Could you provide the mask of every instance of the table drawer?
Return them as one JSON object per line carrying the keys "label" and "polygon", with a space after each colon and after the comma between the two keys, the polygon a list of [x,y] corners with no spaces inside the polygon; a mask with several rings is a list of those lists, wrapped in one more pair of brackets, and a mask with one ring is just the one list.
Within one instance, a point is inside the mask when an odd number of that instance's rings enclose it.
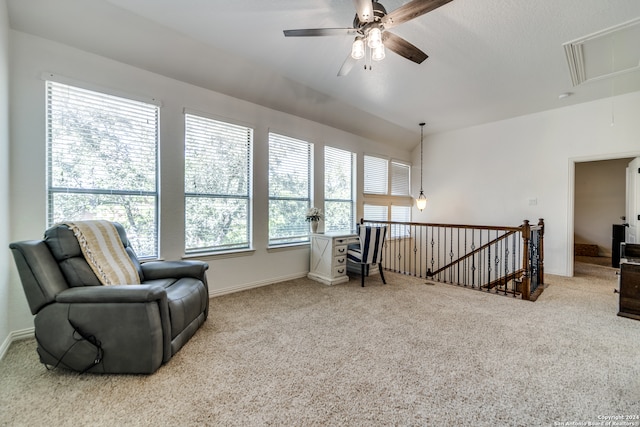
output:
{"label": "table drawer", "polygon": [[334,249],[334,256],[338,257],[339,256],[346,256],[347,252],[347,245],[336,245]]}
{"label": "table drawer", "polygon": [[347,267],[346,265],[342,265],[340,266],[336,266],[333,270],[333,276],[336,277],[345,276],[347,273]]}

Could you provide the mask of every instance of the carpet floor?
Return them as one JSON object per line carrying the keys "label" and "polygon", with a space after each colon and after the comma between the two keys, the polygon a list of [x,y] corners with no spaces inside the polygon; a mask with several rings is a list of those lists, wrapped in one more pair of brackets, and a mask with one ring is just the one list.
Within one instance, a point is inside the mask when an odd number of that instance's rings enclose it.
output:
{"label": "carpet floor", "polygon": [[329,287],[304,278],[213,298],[208,320],[193,338],[166,364],[153,375],[81,375],[62,370],[47,371],[38,361],[35,339],[14,342],[0,364],[0,425],[23,426],[175,426],[342,426],[534,426],[593,425],[612,416],[627,416],[626,425],[640,425],[636,417],[640,414],[640,322],[617,316],[616,270],[605,266],[576,263],[575,278],[546,275],[547,288],[535,303],[439,283],[431,286],[416,278],[388,273],[386,286],[376,277],[367,278],[367,286],[361,289],[358,276],[345,284]]}

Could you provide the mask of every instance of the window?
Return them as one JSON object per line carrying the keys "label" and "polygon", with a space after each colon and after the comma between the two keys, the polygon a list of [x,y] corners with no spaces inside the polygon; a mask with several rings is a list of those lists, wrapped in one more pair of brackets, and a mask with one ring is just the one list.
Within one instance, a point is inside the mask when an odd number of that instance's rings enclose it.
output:
{"label": "window", "polygon": [[388,194],[388,168],[389,160],[377,157],[365,155],[364,158],[364,193],[375,194],[382,194],[380,195]]}
{"label": "window", "polygon": [[[364,219],[375,222],[376,221],[409,222],[411,221],[411,206],[402,206],[392,205],[390,211],[388,206],[384,205],[380,205],[364,204]],[[394,238],[401,237],[408,237],[410,234],[410,229],[409,225],[393,224],[390,227],[390,237]]]}
{"label": "window", "polygon": [[233,250],[250,247],[251,214],[251,168],[253,129],[190,114],[185,114],[185,252]]}
{"label": "window", "polygon": [[393,161],[391,163],[391,195],[396,196],[409,196],[410,186],[410,166],[406,164]]}
{"label": "window", "polygon": [[[391,222],[411,222],[411,206],[403,206],[391,205]],[[410,233],[410,229],[408,225],[393,224],[391,231],[391,237],[408,237]]]}
{"label": "window", "polygon": [[[364,156],[364,173],[365,181],[364,190],[365,194],[364,219],[374,221],[411,222],[411,209],[413,201],[410,194],[410,165],[402,162],[369,155]],[[391,231],[391,237],[399,237],[405,235],[408,230],[405,226],[397,225]]]}
{"label": "window", "polygon": [[324,203],[325,223],[325,231],[349,231],[355,228],[354,198],[354,191],[355,185],[354,174],[355,154],[347,151],[331,147],[325,147],[325,171],[324,176],[325,184],[324,189],[325,199]]}
{"label": "window", "polygon": [[312,156],[313,144],[273,133],[269,133],[269,244],[274,245],[296,243],[309,241],[310,228],[305,218],[306,212],[311,206],[312,170]]}
{"label": "window", "polygon": [[120,222],[124,227],[133,247],[140,257],[158,257],[157,177],[158,125],[159,106],[87,90],[47,80],[47,171],[48,225],[66,221],[93,219],[103,219]]}
{"label": "window", "polygon": [[389,210],[387,206],[380,205],[376,205],[364,204],[364,219],[371,221],[389,221],[388,214],[388,210]]}

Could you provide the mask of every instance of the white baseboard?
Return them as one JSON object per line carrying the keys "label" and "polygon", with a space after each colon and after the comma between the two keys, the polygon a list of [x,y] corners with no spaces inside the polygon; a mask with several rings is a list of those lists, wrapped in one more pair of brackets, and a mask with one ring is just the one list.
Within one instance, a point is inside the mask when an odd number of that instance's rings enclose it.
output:
{"label": "white baseboard", "polygon": [[12,331],[7,338],[0,347],[0,360],[3,359],[10,346],[12,342],[20,340],[34,337],[34,327],[16,331]]}
{"label": "white baseboard", "polygon": [[[301,272],[292,275],[273,278],[261,281],[229,287],[221,289],[209,290],[209,296],[210,298],[224,295],[269,285],[280,282],[290,280],[306,277],[308,272]],[[0,347],[0,359],[1,361],[9,348],[12,342],[24,339],[35,337],[35,330],[34,327],[11,332],[7,338]]]}
{"label": "white baseboard", "polygon": [[209,290],[209,297],[211,298],[224,295],[260,287],[265,286],[284,281],[296,279],[306,277],[308,272],[301,272],[291,275],[268,279],[263,281],[259,281],[251,283],[234,286],[221,289]]}

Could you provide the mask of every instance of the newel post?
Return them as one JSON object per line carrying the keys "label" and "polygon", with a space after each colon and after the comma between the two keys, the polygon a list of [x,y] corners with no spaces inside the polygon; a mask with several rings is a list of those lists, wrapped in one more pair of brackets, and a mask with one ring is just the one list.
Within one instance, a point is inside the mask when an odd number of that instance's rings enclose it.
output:
{"label": "newel post", "polygon": [[539,245],[538,249],[539,257],[539,286],[544,286],[544,229],[545,227],[543,218],[539,218],[538,226],[540,227],[539,234]]}
{"label": "newel post", "polygon": [[522,287],[521,291],[523,300],[530,300],[530,280],[529,255],[530,233],[530,225],[528,220],[524,220],[522,227],[523,253],[523,264],[522,266],[524,273],[522,280]]}

